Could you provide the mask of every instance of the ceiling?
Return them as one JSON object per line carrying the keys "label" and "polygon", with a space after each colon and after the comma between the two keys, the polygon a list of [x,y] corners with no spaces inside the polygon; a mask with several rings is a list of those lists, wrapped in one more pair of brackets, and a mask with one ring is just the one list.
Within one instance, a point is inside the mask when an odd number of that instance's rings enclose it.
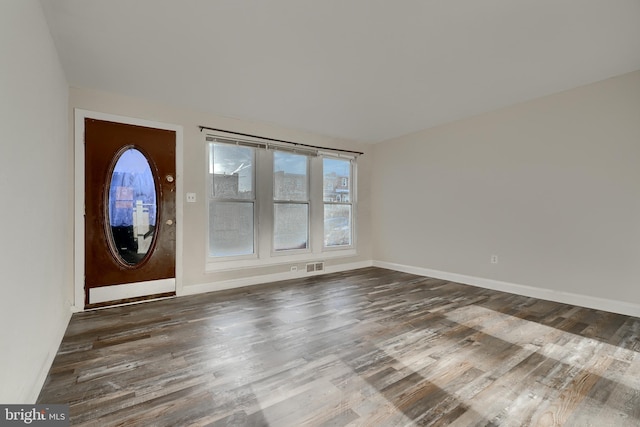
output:
{"label": "ceiling", "polygon": [[516,103],[640,69],[640,0],[168,0],[41,0],[69,85],[113,92],[225,116],[275,124],[321,134],[366,142],[377,142]]}

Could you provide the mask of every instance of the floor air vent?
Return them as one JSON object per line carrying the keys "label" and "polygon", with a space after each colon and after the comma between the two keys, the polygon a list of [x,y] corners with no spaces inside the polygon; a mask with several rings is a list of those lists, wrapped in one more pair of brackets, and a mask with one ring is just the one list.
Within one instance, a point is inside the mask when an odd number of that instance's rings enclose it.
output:
{"label": "floor air vent", "polygon": [[309,274],[311,272],[324,271],[324,262],[318,262],[314,263],[310,263],[306,264],[306,270]]}

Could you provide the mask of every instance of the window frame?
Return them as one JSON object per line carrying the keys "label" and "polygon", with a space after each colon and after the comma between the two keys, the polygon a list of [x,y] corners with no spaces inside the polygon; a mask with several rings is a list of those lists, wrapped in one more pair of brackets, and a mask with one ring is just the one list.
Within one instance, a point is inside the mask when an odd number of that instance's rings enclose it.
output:
{"label": "window frame", "polygon": [[[324,155],[322,158],[322,182],[323,194],[321,195],[322,205],[322,252],[329,252],[351,250],[357,248],[356,241],[357,197],[356,172],[357,163],[354,158],[346,158],[341,156],[331,155]],[[324,201],[324,191],[326,187],[324,180],[324,159],[329,159],[340,160],[349,162],[349,175],[348,179],[349,195],[349,202],[339,201]],[[327,246],[325,240],[325,235],[324,224],[325,220],[324,211],[326,205],[343,206],[350,206],[350,216],[349,220],[350,228],[350,244],[346,245],[335,245]],[[342,177],[341,182],[346,178]]]}
{"label": "window frame", "polygon": [[[358,254],[356,237],[357,215],[356,203],[357,185],[357,165],[356,156],[348,156],[338,155],[334,152],[318,151],[312,154],[299,152],[298,149],[282,149],[297,154],[304,154],[307,158],[307,180],[308,200],[301,203],[308,203],[308,248],[275,251],[273,243],[274,233],[274,211],[276,202],[274,200],[274,149],[263,142],[237,140],[205,133],[205,175],[207,179],[207,199],[205,208],[206,244],[205,273],[261,268],[289,264],[301,264],[355,256]],[[209,145],[213,143],[247,146],[253,148],[255,165],[253,169],[254,209],[254,253],[249,255],[213,257],[209,255],[211,214],[210,203],[212,192],[213,178],[209,173],[209,167],[213,157],[209,155]],[[351,245],[343,245],[332,247],[324,247],[324,190],[323,161],[325,157],[348,160],[351,168]],[[283,201],[287,203],[296,203],[296,201]]]}
{"label": "window frame", "polygon": [[[219,141],[207,141],[206,148],[207,160],[206,164],[207,172],[207,201],[206,205],[207,213],[206,254],[207,263],[222,263],[231,261],[246,260],[254,260],[259,258],[259,245],[259,203],[257,187],[257,171],[258,153],[256,148],[252,147],[244,147],[251,150],[253,155],[253,167],[252,180],[253,198],[249,199],[245,198],[241,198],[215,197],[214,180],[215,173],[213,171],[211,163],[214,157],[212,150],[214,145],[217,144],[233,146],[233,144]],[[215,256],[211,254],[211,219],[212,211],[211,209],[212,203],[249,203],[253,204],[253,252],[249,254],[245,254],[221,256]]]}
{"label": "window frame", "polygon": [[[309,155],[294,153],[287,153],[283,151],[283,153],[297,155],[305,157],[306,163],[306,200],[276,199],[276,182],[275,160],[276,151],[271,155],[272,187],[272,198],[271,196],[272,207],[271,211],[272,217],[271,245],[270,250],[272,256],[281,256],[290,254],[311,253],[313,245],[312,218],[311,170],[312,159]],[[276,205],[296,205],[307,205],[307,225],[306,248],[292,249],[276,249],[275,241],[276,237],[275,226],[275,215]]]}

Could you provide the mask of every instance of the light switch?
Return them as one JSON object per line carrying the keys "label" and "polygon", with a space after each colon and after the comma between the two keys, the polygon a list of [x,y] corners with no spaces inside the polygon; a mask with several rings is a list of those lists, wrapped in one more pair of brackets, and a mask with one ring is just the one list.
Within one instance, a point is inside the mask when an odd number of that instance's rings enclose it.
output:
{"label": "light switch", "polygon": [[186,193],[186,201],[189,203],[195,203],[196,201],[196,193]]}

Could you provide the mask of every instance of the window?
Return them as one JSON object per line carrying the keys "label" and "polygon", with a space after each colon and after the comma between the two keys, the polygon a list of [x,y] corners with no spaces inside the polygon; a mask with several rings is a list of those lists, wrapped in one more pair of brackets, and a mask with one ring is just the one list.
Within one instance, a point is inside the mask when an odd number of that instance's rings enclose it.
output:
{"label": "window", "polygon": [[129,148],[117,155],[118,159],[111,175],[108,202],[109,233],[110,241],[109,247],[117,259],[127,265],[136,265],[143,261],[153,242],[156,228],[157,206],[155,179],[148,160],[142,152],[135,148]]}
{"label": "window", "polygon": [[310,205],[308,185],[309,179],[309,163],[308,156],[276,151],[273,155],[273,198],[274,206],[273,247],[274,251],[283,251],[309,248],[309,221]]}
{"label": "window", "polygon": [[255,234],[254,221],[256,210],[256,202],[254,186],[255,149],[247,147],[216,143],[209,143],[209,196],[209,257],[224,257],[250,255],[255,254]]}
{"label": "window", "polygon": [[353,239],[352,227],[353,209],[352,200],[353,200],[351,187],[352,167],[351,161],[342,159],[330,158],[323,158],[323,185],[324,191],[323,195],[324,209],[324,246],[328,248],[335,247],[351,246]]}
{"label": "window", "polygon": [[207,135],[208,183],[208,216],[207,271],[219,271],[282,264],[312,262],[356,254],[354,242],[355,192],[354,181],[355,159],[333,156],[329,153],[320,155],[316,149],[293,148]]}

